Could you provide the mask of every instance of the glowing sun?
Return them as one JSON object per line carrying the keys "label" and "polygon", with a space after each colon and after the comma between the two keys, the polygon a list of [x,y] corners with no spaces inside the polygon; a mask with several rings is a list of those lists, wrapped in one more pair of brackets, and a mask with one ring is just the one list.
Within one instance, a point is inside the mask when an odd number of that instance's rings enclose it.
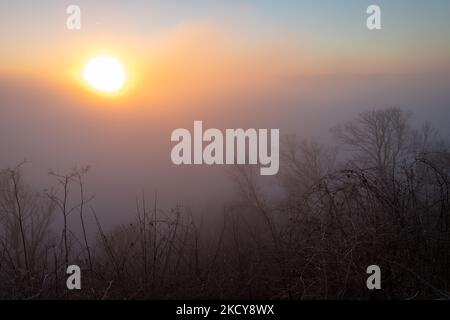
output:
{"label": "glowing sun", "polygon": [[90,59],[83,69],[83,79],[93,88],[104,93],[115,93],[121,90],[124,86],[126,78],[126,70],[122,63],[116,57],[106,56],[98,56]]}

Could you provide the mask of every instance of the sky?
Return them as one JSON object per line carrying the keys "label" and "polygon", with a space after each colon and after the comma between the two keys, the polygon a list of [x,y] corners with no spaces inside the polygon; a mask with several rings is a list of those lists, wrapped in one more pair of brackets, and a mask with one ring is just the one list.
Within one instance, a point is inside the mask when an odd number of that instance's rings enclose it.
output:
{"label": "sky", "polygon": [[[26,170],[30,184],[47,187],[51,183],[47,176],[48,169],[63,171],[75,166],[91,165],[89,186],[101,214],[118,221],[127,218],[134,207],[135,195],[145,190],[151,195],[159,189],[161,203],[168,207],[181,203],[208,208],[213,203],[216,207],[228,199],[232,187],[223,168],[175,167],[170,161],[170,134],[175,128],[191,127],[194,120],[203,120],[206,126],[218,128],[252,127],[257,128],[280,128],[282,134],[296,134],[301,137],[327,139],[330,127],[348,120],[362,110],[397,106],[413,111],[417,122],[428,120],[449,135],[447,120],[450,116],[450,0],[423,1],[417,0],[368,1],[362,0],[287,1],[186,1],[19,1],[0,1],[0,150],[0,167],[11,166],[25,159],[29,160]],[[86,61],[101,53],[107,53],[122,59],[129,74],[127,92],[114,98],[101,96],[92,91],[79,78]],[[377,3],[381,8],[382,30],[370,31],[366,28],[366,7]],[[71,3],[81,7],[81,31],[69,31],[66,27],[66,9]]]}
{"label": "sky", "polygon": [[[447,57],[450,50],[450,22],[446,15],[450,10],[450,2],[443,0],[424,1],[416,0],[376,1],[382,10],[383,30],[371,33],[365,26],[366,15],[365,10],[373,1],[358,0],[340,1],[329,0],[321,1],[111,1],[76,1],[82,11],[82,30],[78,32],[68,31],[65,27],[65,8],[73,2],[65,1],[2,1],[0,5],[1,18],[0,22],[1,64],[3,68],[22,69],[26,66],[29,72],[36,68],[36,62],[50,66],[71,61],[74,52],[93,51],[92,45],[117,48],[128,53],[132,59],[139,59],[160,42],[189,27],[198,33],[207,30],[220,42],[222,37],[233,42],[233,51],[254,49],[278,55],[279,59],[286,58],[298,68],[304,63],[326,64],[320,69],[318,65],[307,71],[352,73],[396,70],[405,72],[413,67],[436,70],[442,68],[448,69]],[[179,37],[168,41],[182,41]]]}

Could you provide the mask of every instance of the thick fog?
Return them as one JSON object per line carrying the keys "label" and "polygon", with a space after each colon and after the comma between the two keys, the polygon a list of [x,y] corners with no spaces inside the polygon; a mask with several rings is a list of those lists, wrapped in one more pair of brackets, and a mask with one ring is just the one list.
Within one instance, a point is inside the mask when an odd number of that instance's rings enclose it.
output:
{"label": "thick fog", "polygon": [[64,174],[74,167],[91,166],[85,182],[87,194],[96,196],[90,203],[107,227],[136,217],[136,196],[140,197],[144,192],[150,204],[157,191],[159,208],[168,209],[178,204],[190,207],[199,215],[211,215],[234,197],[234,187],[225,166],[176,166],[171,163],[170,154],[172,146],[170,135],[174,129],[185,128],[192,130],[193,120],[202,120],[205,128],[279,128],[281,135],[295,134],[302,138],[316,139],[325,143],[331,143],[330,127],[348,121],[364,110],[396,106],[413,112],[413,121],[419,123],[427,120],[441,131],[442,136],[449,137],[450,101],[450,75],[418,75],[291,77],[273,77],[271,88],[224,95],[211,99],[192,99],[188,101],[146,102],[144,98],[138,102],[116,103],[113,107],[106,101],[95,101],[78,97],[57,84],[29,78],[3,76],[0,81],[0,164],[2,168],[14,166],[26,159],[23,171],[27,182],[35,191],[55,186],[55,181],[47,175],[50,169]]}

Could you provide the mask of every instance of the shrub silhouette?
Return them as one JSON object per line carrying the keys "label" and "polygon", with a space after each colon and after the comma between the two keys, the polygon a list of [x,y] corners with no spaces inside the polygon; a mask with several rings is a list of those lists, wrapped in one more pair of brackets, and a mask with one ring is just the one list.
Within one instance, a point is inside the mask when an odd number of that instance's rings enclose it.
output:
{"label": "shrub silhouette", "polygon": [[[343,299],[370,298],[403,299],[450,298],[449,176],[450,158],[448,146],[427,123],[419,129],[412,128],[409,114],[397,108],[364,112],[354,120],[332,129],[340,147],[331,149],[312,141],[299,141],[293,136],[285,137],[282,148],[282,165],[276,187],[282,187],[285,197],[275,196],[270,187],[261,183],[253,167],[236,166],[231,173],[239,198],[223,208],[223,220],[205,228],[188,208],[177,206],[169,212],[158,210],[157,195],[149,202],[143,194],[136,201],[136,219],[107,233],[83,192],[83,178],[87,170],[75,170],[68,174],[51,173],[60,188],[42,194],[34,193],[23,183],[20,167],[0,171],[0,297],[10,299],[178,299],[182,298],[199,299]],[[65,268],[67,264],[78,264],[83,270],[83,290],[69,292],[65,287]],[[366,267],[373,264],[380,265],[382,272],[382,291],[372,292],[366,289]],[[66,216],[77,211],[82,232],[81,241],[70,229]],[[50,223],[57,214],[64,219],[62,230],[51,228]],[[84,219],[85,215],[93,215],[97,226],[86,226]],[[88,241],[87,232],[96,232],[96,240]],[[79,190],[75,195],[68,190]]]}

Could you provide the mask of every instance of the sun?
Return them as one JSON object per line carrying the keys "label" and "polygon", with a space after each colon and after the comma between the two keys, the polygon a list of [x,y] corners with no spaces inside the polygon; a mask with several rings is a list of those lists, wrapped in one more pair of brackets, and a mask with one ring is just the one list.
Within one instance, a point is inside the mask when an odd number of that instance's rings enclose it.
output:
{"label": "sun", "polygon": [[112,56],[102,55],[90,59],[84,67],[82,73],[84,81],[94,89],[103,93],[117,93],[124,87],[127,75],[126,69],[120,61],[120,60]]}

